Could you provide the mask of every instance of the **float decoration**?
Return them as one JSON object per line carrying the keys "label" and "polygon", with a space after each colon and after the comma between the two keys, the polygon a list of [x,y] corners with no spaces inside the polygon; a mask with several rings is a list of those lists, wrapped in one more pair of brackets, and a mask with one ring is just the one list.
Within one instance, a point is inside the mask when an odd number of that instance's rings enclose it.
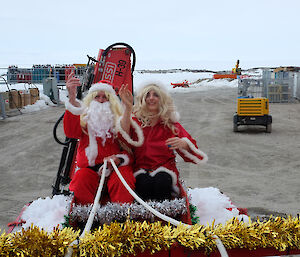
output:
{"label": "float decoration", "polygon": [[[300,224],[299,217],[290,217],[285,218],[272,216],[268,219],[263,221],[258,220],[254,222],[245,223],[235,218],[229,221],[224,225],[220,224],[215,226],[213,223],[211,226],[194,225],[189,228],[183,224],[177,227],[157,221],[153,223],[149,222],[135,222],[127,220],[125,223],[119,223],[115,222],[108,225],[104,225],[90,233],[86,233],[78,245],[73,245],[75,257],[77,253],[81,256],[118,256],[135,255],[146,252],[153,253],[180,247],[190,250],[199,251],[199,253],[208,254],[216,251],[216,243],[213,237],[215,235],[219,237],[227,250],[234,249],[242,249],[246,251],[271,248],[279,251],[294,250],[300,251]],[[71,242],[75,240],[79,236],[79,231],[75,231],[69,227],[62,230],[55,228],[52,233],[48,233],[37,227],[32,226],[28,229],[14,234],[7,234],[3,233],[0,238],[0,244],[1,256],[10,256],[14,255],[27,256],[46,256],[63,256]]]}

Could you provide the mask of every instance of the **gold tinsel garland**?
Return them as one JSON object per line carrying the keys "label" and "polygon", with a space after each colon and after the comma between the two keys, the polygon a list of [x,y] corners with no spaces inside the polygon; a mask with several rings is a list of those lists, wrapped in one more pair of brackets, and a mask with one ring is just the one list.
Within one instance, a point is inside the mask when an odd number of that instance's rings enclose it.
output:
{"label": "gold tinsel garland", "polygon": [[[267,220],[263,221],[258,220],[254,222],[244,223],[235,218],[229,221],[224,225],[210,226],[194,225],[190,229],[183,225],[176,227],[169,225],[165,225],[160,222],[148,223],[150,222],[138,222],[128,221],[124,223],[112,223],[109,225],[104,225],[97,230],[86,234],[81,240],[79,245],[73,245],[75,257],[77,253],[81,256],[119,256],[131,254],[147,251],[154,253],[161,250],[165,250],[177,245],[185,247],[192,250],[201,249],[208,253],[216,250],[216,245],[212,235],[217,235],[223,243],[226,249],[239,248],[245,248],[251,250],[259,248],[274,248],[280,251],[291,249],[300,249],[300,224],[299,217],[290,217],[286,218],[278,217],[271,217]],[[32,226],[28,229],[12,234],[1,233],[0,238],[0,256],[64,256],[68,247],[79,235],[79,231],[75,231],[71,228],[66,228],[62,230],[55,228],[52,233],[48,233],[37,227]]]}

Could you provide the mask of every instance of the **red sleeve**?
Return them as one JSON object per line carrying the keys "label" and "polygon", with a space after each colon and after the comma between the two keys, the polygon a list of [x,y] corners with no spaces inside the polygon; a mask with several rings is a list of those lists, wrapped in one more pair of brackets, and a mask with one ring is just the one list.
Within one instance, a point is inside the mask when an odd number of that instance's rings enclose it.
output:
{"label": "red sleeve", "polygon": [[199,149],[197,145],[196,140],[192,138],[190,134],[178,123],[176,123],[177,133],[178,131],[178,137],[182,138],[187,143],[189,148],[188,150],[182,149],[180,149],[176,150],[179,155],[187,162],[192,162],[196,164],[202,163],[207,161],[208,158],[206,154]]}
{"label": "red sleeve", "polygon": [[80,124],[80,115],[75,115],[70,112],[71,111],[66,110],[64,115],[63,124],[64,130],[66,137],[70,138],[74,138],[79,139],[81,136],[83,132],[81,127]]}

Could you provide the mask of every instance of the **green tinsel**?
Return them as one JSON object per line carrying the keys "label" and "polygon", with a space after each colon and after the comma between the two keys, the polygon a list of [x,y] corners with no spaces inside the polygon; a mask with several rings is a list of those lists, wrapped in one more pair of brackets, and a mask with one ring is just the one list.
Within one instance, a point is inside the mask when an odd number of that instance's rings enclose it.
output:
{"label": "green tinsel", "polygon": [[189,207],[191,219],[193,225],[197,224],[198,222],[199,224],[200,218],[197,216],[196,215],[197,207],[194,205],[190,204]]}
{"label": "green tinsel", "polygon": [[63,228],[67,228],[71,227],[70,222],[70,216],[68,215],[64,215],[64,217],[65,221],[61,224]]}

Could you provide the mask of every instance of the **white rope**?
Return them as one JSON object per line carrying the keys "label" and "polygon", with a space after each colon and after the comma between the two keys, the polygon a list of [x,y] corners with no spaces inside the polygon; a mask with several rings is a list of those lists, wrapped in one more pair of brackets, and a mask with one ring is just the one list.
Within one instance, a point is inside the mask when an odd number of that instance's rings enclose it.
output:
{"label": "white rope", "polygon": [[[110,161],[113,167],[119,178],[125,187],[129,192],[135,199],[137,201],[156,216],[163,220],[172,224],[176,226],[182,224],[188,227],[189,228],[191,228],[191,225],[180,222],[163,214],[162,214],[154,209],[150,206],[144,201],[132,190],[123,177],[112,159],[110,159]],[[227,251],[226,250],[221,240],[215,235],[212,236],[215,240],[218,249],[221,255],[221,257],[228,257]]]}
{"label": "white rope", "polygon": [[228,257],[228,255],[226,249],[223,244],[219,237],[217,235],[213,235],[213,237],[216,243],[218,249],[221,255],[221,257]]}
{"label": "white rope", "polygon": [[103,165],[99,168],[99,172],[102,168],[102,172],[100,181],[96,195],[94,201],[93,206],[86,224],[84,229],[79,238],[79,240],[74,240],[69,246],[66,253],[65,257],[71,257],[73,252],[73,250],[72,246],[79,243],[77,242],[84,236],[86,232],[89,232],[92,226],[93,222],[96,212],[97,209],[100,204],[100,199],[102,190],[104,183],[106,171],[107,164],[107,160],[105,160]]}
{"label": "white rope", "polygon": [[103,188],[105,177],[107,164],[107,160],[105,160],[102,168],[102,166],[99,168],[99,172],[102,169],[102,172],[100,181],[96,195],[91,212],[88,219],[85,227],[84,230],[80,236],[81,239],[84,236],[85,232],[89,232],[92,226],[93,222],[96,212],[97,209],[100,204],[100,200],[101,194]]}

